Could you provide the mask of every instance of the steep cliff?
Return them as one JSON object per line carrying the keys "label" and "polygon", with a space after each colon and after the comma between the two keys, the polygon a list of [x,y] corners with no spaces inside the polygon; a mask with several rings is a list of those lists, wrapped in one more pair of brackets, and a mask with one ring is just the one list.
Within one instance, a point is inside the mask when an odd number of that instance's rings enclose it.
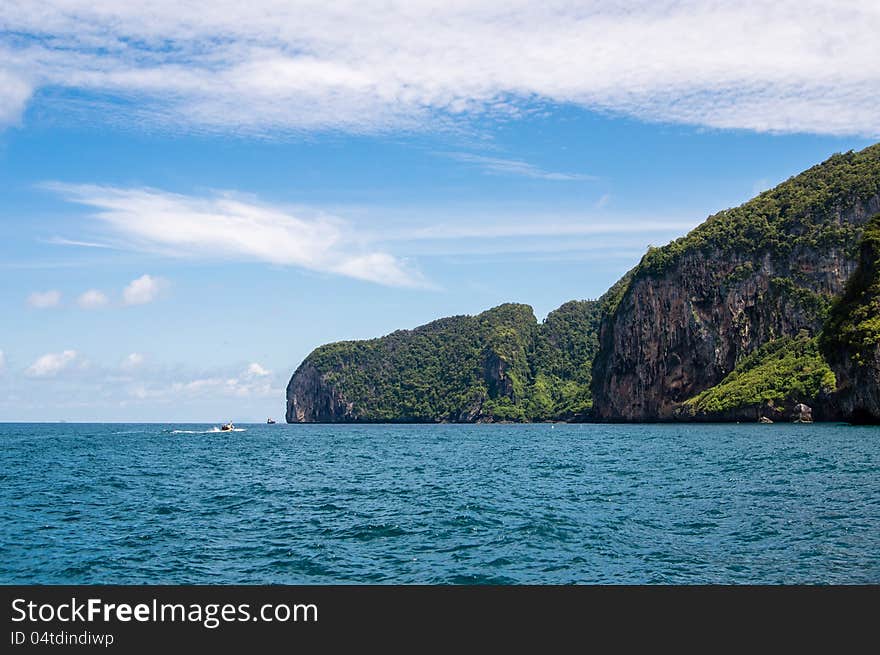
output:
{"label": "steep cliff", "polygon": [[803,331],[809,338],[820,332],[833,297],[840,293],[856,267],[859,240],[868,217],[880,210],[880,144],[860,152],[837,155],[737,208],[719,212],[684,237],[664,247],[650,248],[601,322],[599,351],[592,371],[593,413],[598,420],[652,420],[673,418],[684,402],[725,379],[742,359],[773,339],[796,336]]}
{"label": "steep cliff", "polygon": [[842,297],[833,305],[828,322],[821,338],[822,349],[837,375],[838,385],[837,401],[845,418],[856,423],[880,423],[880,215],[876,215],[867,224],[861,244],[858,268],[850,280]]}
{"label": "steep cliff", "polygon": [[378,339],[332,343],[314,350],[295,372],[287,388],[287,422],[388,421],[425,422],[526,421],[559,417],[576,418],[590,409],[590,363],[596,351],[599,314],[596,302],[573,301],[552,312],[540,326],[528,305],[505,304],[478,315],[445,318],[411,330],[398,331]]}
{"label": "steep cliff", "polygon": [[835,417],[837,411],[834,396],[836,381],[834,374],[819,350],[816,338],[809,337],[805,331],[796,336],[774,339],[743,359],[719,384],[686,401],[675,414],[677,418],[689,420],[714,421],[756,421],[762,418],[774,421],[795,419],[799,413],[795,410],[802,402],[811,408],[814,420],[827,420]]}

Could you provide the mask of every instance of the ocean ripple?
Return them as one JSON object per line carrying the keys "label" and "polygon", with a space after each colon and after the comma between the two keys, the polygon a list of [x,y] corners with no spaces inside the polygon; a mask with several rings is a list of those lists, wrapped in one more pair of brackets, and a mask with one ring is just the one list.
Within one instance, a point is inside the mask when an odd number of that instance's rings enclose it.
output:
{"label": "ocean ripple", "polygon": [[250,425],[222,435],[210,425],[0,424],[1,583],[418,583],[441,584],[578,583],[876,583],[880,581],[880,428],[826,424],[757,426],[753,425]]}

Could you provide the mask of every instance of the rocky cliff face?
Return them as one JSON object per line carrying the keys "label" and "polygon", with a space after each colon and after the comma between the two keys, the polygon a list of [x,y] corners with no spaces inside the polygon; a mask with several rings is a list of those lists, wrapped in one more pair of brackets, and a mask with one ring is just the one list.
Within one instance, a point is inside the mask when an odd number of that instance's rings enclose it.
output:
{"label": "rocky cliff face", "polygon": [[821,341],[825,355],[835,372],[837,379],[836,399],[844,418],[855,423],[880,423],[880,215],[876,215],[867,225],[862,242],[858,267],[848,284],[844,295],[835,303]]}
{"label": "rocky cliff face", "polygon": [[307,360],[298,369],[290,381],[287,390],[288,399],[286,417],[287,422],[335,422],[358,419],[352,402],[347,402],[341,393],[328,384],[316,367]]}
{"label": "rocky cliff face", "polygon": [[803,420],[808,406],[810,417],[820,421],[836,418],[838,411],[833,399],[837,384],[834,373],[820,351],[817,340],[803,330],[797,337],[783,337],[772,340],[739,362],[734,370],[718,384],[688,400],[676,410],[676,419],[700,421],[738,421],[745,422],[762,420],[783,421]]}
{"label": "rocky cliff face", "polygon": [[[702,252],[687,257],[675,269],[662,277],[637,280],[627,293],[617,312],[604,323],[600,336],[601,350],[594,373],[594,409],[598,419],[642,420],[671,417],[677,405],[719,382],[733,370],[738,360],[775,336],[791,336],[803,329],[815,335],[822,327],[821,305],[841,291],[855,264],[842,248],[821,254],[821,265],[806,264],[818,260],[819,252],[803,251],[790,259],[779,261],[766,256],[756,263]],[[740,265],[754,265],[747,279],[731,280]],[[794,291],[774,281],[795,276],[802,281]]]}
{"label": "rocky cliff face", "polygon": [[594,414],[597,419],[634,421],[672,418],[681,403],[719,382],[734,369],[738,361],[772,339],[805,332],[813,336],[821,330],[828,306],[855,270],[858,244],[866,219],[880,208],[880,149],[876,146],[861,152],[837,156],[738,208],[717,214],[682,240],[649,252],[634,273],[618,305],[604,317],[600,332],[600,348],[593,369]]}
{"label": "rocky cliff face", "polygon": [[875,345],[859,365],[855,365],[851,362],[841,362],[835,367],[840,385],[840,392],[837,399],[844,419],[855,424],[880,424],[880,348]]}

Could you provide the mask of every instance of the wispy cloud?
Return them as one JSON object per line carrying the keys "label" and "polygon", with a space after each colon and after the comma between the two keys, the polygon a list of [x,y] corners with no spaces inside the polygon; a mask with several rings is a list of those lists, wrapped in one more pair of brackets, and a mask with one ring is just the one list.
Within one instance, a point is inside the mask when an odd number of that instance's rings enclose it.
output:
{"label": "wispy cloud", "polygon": [[[691,230],[699,221],[619,215],[610,217],[597,207],[582,214],[567,214],[498,210],[492,213],[476,212],[467,208],[439,213],[420,212],[417,221],[411,211],[398,208],[357,208],[358,224],[317,208],[271,205],[243,196],[223,192],[204,197],[173,194],[153,189],[122,189],[103,186],[47,184],[71,200],[96,208],[95,215],[108,230],[115,247],[155,253],[169,257],[259,261],[342,275],[392,286],[435,288],[409,262],[420,256],[464,255],[590,252],[594,258],[602,247],[639,255],[649,243],[663,243]],[[123,293],[123,304],[139,304],[154,299],[164,286],[162,279],[147,275],[131,283]]]}
{"label": "wispy cloud", "polygon": [[71,89],[77,103],[100,96],[102,116],[109,120],[186,129],[249,131],[340,129],[361,132],[442,125],[446,122],[499,114],[515,116],[535,104],[564,103],[651,120],[766,131],[877,135],[880,131],[880,68],[869,63],[880,60],[880,10],[874,0],[786,0],[727,3],[684,0],[677,2],[506,1],[365,3],[348,0],[330,3],[279,3],[274,0],[211,3],[210,12],[201,3],[155,0],[138,3],[97,3],[93,0],[46,0],[38,3],[10,0],[0,5],[0,25],[8,36],[0,47],[0,123],[16,122],[36,88]]}
{"label": "wispy cloud", "polygon": [[266,369],[258,363],[254,362],[249,365],[247,369],[247,375],[255,377],[264,377],[269,375],[272,373]]}
{"label": "wispy cloud", "polygon": [[189,399],[201,397],[231,397],[238,398],[283,397],[283,390],[276,380],[272,379],[270,372],[263,369],[263,374],[256,374],[252,371],[253,363],[243,371],[235,372],[218,371],[211,375],[200,377],[186,378],[182,380],[168,380],[166,375],[153,373],[145,378],[134,381],[127,387],[127,395],[138,400],[148,400]]}
{"label": "wispy cloud", "polygon": [[563,212],[551,214],[519,211],[469,212],[465,209],[450,216],[428,216],[423,224],[386,228],[375,236],[394,249],[413,257],[472,257],[516,255],[518,260],[529,254],[541,255],[544,260],[579,258],[600,259],[606,256],[605,251],[614,253],[614,257],[628,257],[636,262],[649,244],[663,244],[693,229],[701,221],[673,218],[654,218],[649,220],[639,216],[623,214],[611,215],[595,210],[567,215]]}
{"label": "wispy cloud", "polygon": [[[5,70],[0,62],[0,126],[9,125],[18,123],[26,104],[33,92],[33,87],[23,76],[17,75],[10,70]],[[6,53],[0,47],[0,57]],[[0,9],[0,15],[2,15],[2,9]]]}
{"label": "wispy cloud", "polygon": [[546,237],[567,237],[576,236],[675,233],[685,232],[695,227],[698,221],[679,221],[659,220],[655,221],[635,220],[620,220],[613,222],[606,220],[597,220],[588,216],[563,222],[555,221],[550,217],[539,215],[520,216],[502,223],[489,221],[485,217],[465,223],[439,223],[427,226],[388,231],[382,235],[386,241],[436,241],[466,239],[492,239]]}
{"label": "wispy cloud", "polygon": [[72,246],[103,249],[112,249],[115,247],[109,244],[86,241],[74,240],[56,236],[46,240],[45,242],[53,245]]}
{"label": "wispy cloud", "polygon": [[55,289],[43,292],[34,292],[29,295],[27,299],[28,305],[34,308],[43,309],[56,307],[60,304],[61,298],[61,293]]}
{"label": "wispy cloud", "polygon": [[[390,286],[409,287],[426,287],[427,281],[403,261],[387,253],[366,248],[363,237],[351,224],[336,217],[323,214],[303,216],[292,211],[240,199],[233,195],[220,193],[207,197],[184,196],[151,189],[127,189],[101,186],[52,184],[48,187],[63,194],[68,199],[94,208],[96,217],[130,248],[181,257],[248,260],[300,267],[315,271],[337,274]],[[147,275],[129,286],[124,297],[127,304],[136,304],[154,296],[155,281]]]}
{"label": "wispy cloud", "polygon": [[492,157],[462,152],[444,152],[439,154],[455,160],[482,168],[486,172],[494,174],[515,176],[554,181],[592,181],[598,179],[596,176],[579,173],[568,173],[548,171],[522,160]]}
{"label": "wispy cloud", "polygon": [[123,370],[130,370],[135,369],[144,364],[145,358],[141,353],[133,352],[125,357],[120,365]]}
{"label": "wispy cloud", "polygon": [[109,300],[105,294],[99,290],[94,289],[90,289],[80,295],[77,299],[77,303],[81,308],[88,309],[94,309],[102,307],[108,304]]}
{"label": "wispy cloud", "polygon": [[41,356],[26,369],[25,374],[30,377],[38,378],[53,377],[66,368],[77,359],[78,355],[75,350],[66,350],[59,353],[48,353]]}
{"label": "wispy cloud", "polygon": [[[283,406],[284,384],[293,364],[275,372],[263,370],[264,374],[257,376],[246,362],[199,368],[194,368],[181,364],[160,364],[134,351],[114,365],[91,364],[80,350],[67,349],[40,355],[26,368],[0,371],[0,411],[15,413],[22,411],[43,417],[54,411],[67,418],[72,418],[67,409],[93,410],[92,418],[124,408],[145,410],[147,417],[152,411],[161,416],[185,410],[176,417],[182,421],[194,410],[209,418],[242,418],[242,412],[253,418],[270,415]],[[130,416],[130,412],[122,409],[122,416]],[[0,350],[0,369],[4,363]]]}

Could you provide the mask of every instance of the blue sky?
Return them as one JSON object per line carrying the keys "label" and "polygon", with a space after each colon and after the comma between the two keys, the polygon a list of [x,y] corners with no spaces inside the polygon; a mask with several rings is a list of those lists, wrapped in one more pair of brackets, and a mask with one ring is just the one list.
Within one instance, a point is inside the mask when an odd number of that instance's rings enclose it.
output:
{"label": "blue sky", "polygon": [[879,13],[873,3],[743,3],[735,9],[704,3],[427,3],[335,5],[214,2],[209,13],[195,3],[148,2],[137,8],[94,2],[5,3],[0,10],[0,251],[0,300],[9,310],[0,330],[0,420],[248,421],[283,416],[285,384],[308,351],[326,341],[377,336],[451,314],[475,313],[508,300],[532,304],[539,318],[568,299],[597,297],[637,261],[648,246],[665,244],[720,209],[731,207],[839,151],[867,147],[880,133]]}

